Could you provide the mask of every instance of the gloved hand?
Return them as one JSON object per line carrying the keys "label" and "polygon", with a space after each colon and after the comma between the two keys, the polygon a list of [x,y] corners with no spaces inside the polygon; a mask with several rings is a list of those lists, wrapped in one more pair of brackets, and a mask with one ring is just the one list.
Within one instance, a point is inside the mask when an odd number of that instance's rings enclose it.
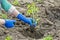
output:
{"label": "gloved hand", "polygon": [[19,13],[17,17],[20,21],[21,20],[24,22],[29,24],[31,28],[32,27],[34,27],[32,26],[36,27],[36,23],[35,20],[33,24],[33,19],[31,18],[27,18],[23,15],[20,13],[20,15]]}
{"label": "gloved hand", "polygon": [[13,20],[7,20],[9,19],[5,20],[5,24],[4,24],[6,28],[13,28],[14,27],[14,23],[17,21]]}

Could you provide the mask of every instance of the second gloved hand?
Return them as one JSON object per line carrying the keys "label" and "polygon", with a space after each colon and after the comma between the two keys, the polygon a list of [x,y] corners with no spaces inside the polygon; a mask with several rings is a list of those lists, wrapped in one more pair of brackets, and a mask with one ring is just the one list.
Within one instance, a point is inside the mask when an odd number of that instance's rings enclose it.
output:
{"label": "second gloved hand", "polygon": [[17,21],[13,20],[7,20],[9,19],[5,20],[5,24],[4,24],[6,28],[13,28],[14,27],[14,23]]}

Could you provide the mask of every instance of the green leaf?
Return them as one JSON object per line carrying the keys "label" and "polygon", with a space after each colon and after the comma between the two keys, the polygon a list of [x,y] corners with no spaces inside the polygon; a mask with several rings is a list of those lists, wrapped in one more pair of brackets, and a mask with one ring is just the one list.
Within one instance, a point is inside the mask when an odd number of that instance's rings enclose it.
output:
{"label": "green leaf", "polygon": [[12,40],[11,36],[8,36],[4,39],[7,40]]}
{"label": "green leaf", "polygon": [[43,40],[53,40],[53,37],[50,35],[46,36],[48,37],[43,38]]}
{"label": "green leaf", "polygon": [[18,1],[19,0],[13,0],[15,1],[11,4],[16,5],[20,5]]}
{"label": "green leaf", "polygon": [[3,19],[7,19],[7,15],[5,14],[1,14]]}
{"label": "green leaf", "polygon": [[30,10],[28,10],[27,13],[29,15],[33,12]]}
{"label": "green leaf", "polygon": [[27,5],[28,11],[27,9],[27,14],[32,14],[37,12],[38,10],[34,2],[32,3]]}
{"label": "green leaf", "polygon": [[32,5],[28,5],[27,8],[30,8],[31,6]]}
{"label": "green leaf", "polygon": [[40,18],[39,18],[37,19],[36,20],[37,25],[40,20]]}

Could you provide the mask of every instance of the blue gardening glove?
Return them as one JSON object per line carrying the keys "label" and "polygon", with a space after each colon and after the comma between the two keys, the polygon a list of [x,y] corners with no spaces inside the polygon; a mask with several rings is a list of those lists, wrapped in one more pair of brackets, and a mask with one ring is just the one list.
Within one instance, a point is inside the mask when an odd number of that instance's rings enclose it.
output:
{"label": "blue gardening glove", "polygon": [[14,23],[17,21],[13,20],[7,20],[9,19],[5,20],[5,24],[4,24],[6,28],[13,28],[14,27]]}
{"label": "blue gardening glove", "polygon": [[32,26],[36,27],[36,22],[33,23],[33,19],[31,18],[27,18],[23,15],[20,13],[20,15],[19,13],[17,17],[20,21],[21,20],[26,23],[28,23],[32,28]]}

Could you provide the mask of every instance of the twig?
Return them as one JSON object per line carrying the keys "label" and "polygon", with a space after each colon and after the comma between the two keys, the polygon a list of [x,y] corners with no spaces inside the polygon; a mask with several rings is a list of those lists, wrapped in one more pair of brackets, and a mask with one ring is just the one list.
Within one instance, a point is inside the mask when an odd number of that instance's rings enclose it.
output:
{"label": "twig", "polygon": [[53,25],[54,23],[45,18],[45,19],[48,23]]}

